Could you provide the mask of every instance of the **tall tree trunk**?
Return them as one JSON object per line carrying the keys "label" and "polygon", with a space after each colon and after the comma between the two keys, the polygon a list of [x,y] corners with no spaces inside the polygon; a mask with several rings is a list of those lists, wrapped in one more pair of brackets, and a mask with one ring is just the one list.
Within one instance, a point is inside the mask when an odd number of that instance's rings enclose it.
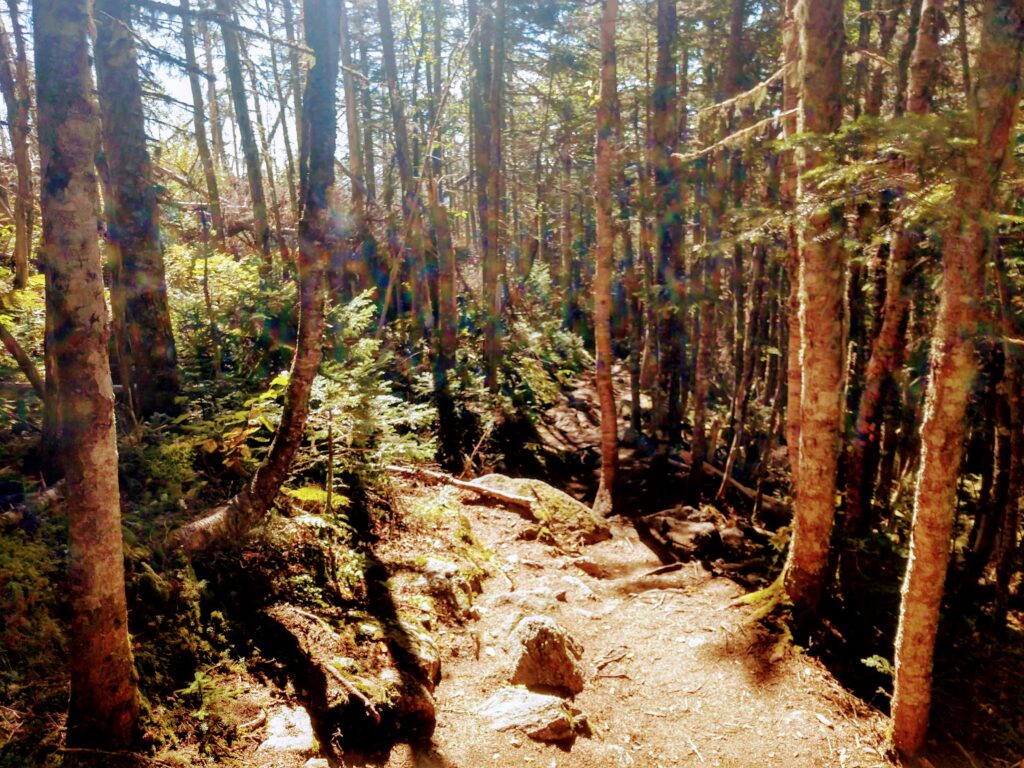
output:
{"label": "tall tree trunk", "polygon": [[[904,345],[904,323],[909,303],[906,286],[912,258],[922,234],[913,227],[899,229],[892,239],[886,273],[885,297],[882,310],[882,325],[872,343],[857,413],[857,419],[847,463],[845,531],[853,536],[862,535],[870,524],[871,490],[879,458],[879,441],[881,434],[881,420],[887,396],[892,393],[892,377],[902,362]],[[932,96],[940,61],[939,39],[942,31],[941,13],[943,0],[924,0],[915,48],[909,66],[907,109],[911,114],[924,115],[930,113]]]}
{"label": "tall tree trunk", "polygon": [[677,146],[677,69],[678,25],[674,0],[657,0],[657,45],[655,83],[651,96],[653,102],[652,125],[656,231],[655,280],[658,297],[658,373],[656,402],[660,405],[654,415],[655,435],[659,432],[668,443],[678,439],[681,418],[678,401],[678,380],[681,361],[680,346],[683,287],[681,264],[681,249],[683,238],[680,179],[671,157]]}
{"label": "tall tree trunk", "polygon": [[484,340],[485,382],[491,392],[496,392],[499,385],[498,373],[501,345],[499,336],[502,313],[502,299],[500,284],[505,271],[505,261],[501,244],[503,139],[504,81],[505,47],[505,7],[504,0],[492,0],[491,14],[492,30],[492,62],[489,80],[489,107],[486,115],[490,123],[489,134],[490,159],[487,168],[487,185],[490,210],[487,222],[488,232],[482,267],[482,295],[484,307]]}
{"label": "tall tree trunk", "polygon": [[[17,184],[14,208],[15,239],[14,248],[14,262],[15,266],[14,287],[20,289],[27,287],[33,231],[32,169],[29,154],[29,116],[31,103],[27,78],[27,66],[21,60],[22,50],[15,59],[6,30],[0,21],[0,84],[7,112],[7,122],[10,135],[17,177]],[[9,5],[15,27],[20,27],[16,3],[10,1]]]}
{"label": "tall tree trunk", "polygon": [[[799,490],[799,464],[800,406],[802,391],[802,378],[798,352],[802,346],[799,316],[799,274],[800,270],[799,245],[795,224],[789,223],[786,240],[786,267],[789,278],[789,289],[787,311],[788,340],[786,362],[786,391],[787,395],[785,435],[789,460],[791,486],[794,498]],[[786,115],[783,124],[784,137],[788,139],[796,134],[798,127],[796,112],[799,106],[800,90],[800,36],[796,10],[797,0],[786,0],[782,31],[785,74],[783,80],[783,111]],[[794,150],[785,150],[782,155],[783,173],[780,195],[781,206],[784,211],[792,213],[796,207],[798,170]]]}
{"label": "tall tree trunk", "polygon": [[[265,10],[268,36],[272,39],[269,43],[273,83],[280,113],[280,122],[285,150],[286,170],[290,208],[294,216],[299,216],[298,193],[296,185],[294,157],[289,126],[288,128],[286,94],[281,75],[278,60],[277,46],[273,41],[275,33],[273,14],[273,0],[266,0]],[[350,102],[346,98],[346,109]],[[350,61],[346,66],[351,67]]]}
{"label": "tall tree trunk", "polygon": [[261,275],[264,280],[269,278],[271,269],[270,236],[267,205],[264,192],[259,153],[248,107],[239,46],[238,34],[234,26],[235,20],[230,0],[215,0],[216,8],[220,18],[220,25],[225,51],[225,61],[231,99],[234,107],[235,122],[239,130],[254,218],[254,233],[257,245],[264,259]]}
{"label": "tall tree trunk", "polygon": [[[800,232],[799,310],[799,347],[791,341],[791,350],[798,350],[802,375],[798,472],[799,485],[795,501],[792,538],[783,577],[786,593],[791,601],[797,626],[805,627],[815,612],[826,579],[830,537],[833,523],[839,450],[843,370],[843,295],[845,256],[837,212],[816,199],[818,192],[815,180],[806,178],[822,161],[819,152],[807,146],[799,154],[798,200],[813,211],[806,217]],[[800,33],[800,95],[799,132],[827,136],[838,130],[842,115],[842,71],[844,44],[843,0],[801,0],[796,12]]]}
{"label": "tall tree trunk", "polygon": [[280,422],[266,458],[258,469],[249,487],[213,513],[182,528],[175,537],[175,543],[190,555],[228,538],[238,540],[267,514],[288,474],[291,464],[304,436],[311,389],[320,364],[324,319],[323,277],[328,263],[332,227],[329,200],[334,182],[334,158],[336,146],[336,92],[338,73],[340,16],[337,0],[307,0],[304,4],[305,36],[316,61],[308,73],[302,119],[304,136],[300,160],[303,216],[299,223],[298,283],[299,317],[297,338]]}
{"label": "tall tree trunk", "polygon": [[983,286],[983,257],[987,239],[993,235],[988,220],[1015,121],[1020,93],[1021,46],[1024,41],[1021,0],[985,0],[982,11],[982,25],[976,57],[972,110],[974,146],[953,190],[957,208],[949,212],[950,220],[943,236],[943,277],[941,298],[934,326],[924,416],[921,428],[921,456],[916,488],[908,565],[903,587],[895,655],[895,682],[892,706],[894,744],[901,753],[914,756],[925,744],[930,703],[933,654],[948,561],[967,404],[976,372],[974,341]]}
{"label": "tall tree trunk", "polygon": [[228,162],[223,133],[223,122],[221,115],[220,103],[216,85],[217,80],[214,67],[212,35],[205,17],[201,16],[198,21],[200,35],[202,39],[204,52],[204,63],[207,87],[207,103],[209,110],[213,154],[218,168],[229,174],[231,167]]}
{"label": "tall tree trunk", "polygon": [[[347,0],[338,0],[341,4],[341,45],[340,49],[348,145],[348,163],[351,176],[351,195],[353,222],[353,243],[366,244],[368,233],[366,215],[366,183],[363,166],[362,136],[359,125],[358,99],[354,76],[347,8]],[[369,288],[368,277],[362,281],[361,289]]]}
{"label": "tall tree trunk", "polygon": [[66,472],[69,555],[69,600],[72,613],[69,656],[71,686],[66,739],[69,747],[120,750],[130,748],[135,737],[139,702],[128,633],[113,392],[108,356],[109,318],[106,306],[96,226],[98,204],[94,154],[99,142],[99,122],[94,104],[88,41],[89,0],[39,0],[33,3],[43,224],[43,255],[48,275],[48,308],[60,330],[60,343],[56,351],[57,394],[63,424],[62,447]]}
{"label": "tall tree trunk", "polygon": [[116,243],[121,255],[120,275],[124,289],[125,321],[133,367],[137,412],[143,418],[157,412],[172,414],[180,408],[175,401],[180,386],[158,227],[157,189],[147,148],[141,90],[128,0],[97,0],[95,60],[103,130],[103,143],[113,197],[112,218],[108,223],[109,237]]}
{"label": "tall tree trunk", "polygon": [[594,508],[596,513],[606,516],[614,515],[618,456],[617,416],[612,376],[613,352],[611,326],[615,231],[612,218],[612,180],[618,160],[619,107],[617,93],[615,32],[618,0],[604,0],[600,27],[600,91],[596,117],[595,177],[594,192],[597,232],[596,273],[594,283],[596,361],[595,379],[600,407],[601,445],[601,466],[600,481]]}
{"label": "tall tree trunk", "polygon": [[213,226],[216,231],[216,238],[222,250],[226,250],[225,233],[216,169],[207,136],[204,103],[196,55],[189,0],[180,0],[182,20],[182,37],[193,103],[193,124],[198,152],[203,171],[209,199]]}

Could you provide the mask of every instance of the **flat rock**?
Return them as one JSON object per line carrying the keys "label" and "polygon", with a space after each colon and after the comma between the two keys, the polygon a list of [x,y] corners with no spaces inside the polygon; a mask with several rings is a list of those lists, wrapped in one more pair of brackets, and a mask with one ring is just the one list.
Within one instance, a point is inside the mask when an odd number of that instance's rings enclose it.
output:
{"label": "flat rock", "polygon": [[307,711],[300,706],[282,708],[268,715],[267,728],[268,737],[259,745],[258,752],[268,752],[285,753],[302,756],[314,755],[319,752],[310,717]]}
{"label": "flat rock", "polygon": [[563,690],[571,694],[579,693],[584,687],[583,672],[578,662],[584,650],[564,629],[549,617],[535,615],[523,618],[512,631],[510,643],[512,651],[512,671],[509,682],[531,688],[549,688]]}
{"label": "flat rock", "polygon": [[519,687],[501,689],[489,698],[477,711],[478,715],[488,720],[491,728],[497,731],[520,730],[533,739],[540,741],[562,741],[574,737],[585,722],[582,712],[556,696],[535,693]]}

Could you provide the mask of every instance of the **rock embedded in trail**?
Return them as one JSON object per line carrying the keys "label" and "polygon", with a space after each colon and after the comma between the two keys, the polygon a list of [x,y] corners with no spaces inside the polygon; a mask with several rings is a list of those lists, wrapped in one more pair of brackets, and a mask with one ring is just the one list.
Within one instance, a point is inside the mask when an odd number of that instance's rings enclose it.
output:
{"label": "rock embedded in trail", "polygon": [[580,710],[556,696],[536,693],[520,687],[501,689],[493,695],[477,710],[477,714],[488,720],[491,728],[497,731],[520,730],[534,740],[553,742],[568,740],[581,733],[587,733],[586,719]]}
{"label": "rock embedded in trail", "polygon": [[569,635],[565,629],[548,617],[535,615],[524,618],[516,625],[511,634],[512,659],[510,682],[530,688],[556,689],[575,695],[584,689],[584,674],[578,662],[583,652],[582,646]]}
{"label": "rock embedded in trail", "polygon": [[532,516],[552,537],[561,542],[579,542],[583,544],[594,544],[611,538],[611,532],[606,521],[581,502],[564,492],[540,480],[525,478],[512,478],[499,474],[490,474],[477,479],[473,484],[533,499]]}
{"label": "rock embedded in trail", "polygon": [[306,710],[299,706],[285,707],[271,713],[268,719],[267,729],[268,737],[259,745],[258,752],[284,754],[305,757],[318,754],[318,749],[310,716]]}

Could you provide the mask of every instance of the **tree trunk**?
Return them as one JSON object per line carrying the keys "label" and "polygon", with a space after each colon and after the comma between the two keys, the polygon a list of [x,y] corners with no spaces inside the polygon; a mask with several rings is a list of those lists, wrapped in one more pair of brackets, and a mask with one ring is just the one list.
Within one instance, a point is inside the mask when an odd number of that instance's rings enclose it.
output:
{"label": "tree trunk", "polygon": [[214,69],[212,36],[206,19],[201,16],[198,23],[204,50],[204,62],[207,86],[207,103],[209,110],[211,133],[211,139],[214,157],[217,167],[230,174],[230,166],[228,162],[223,133],[223,122],[221,118],[220,103],[216,85],[216,77]]}
{"label": "tree trunk", "polygon": [[492,0],[491,17],[491,51],[493,56],[489,80],[489,102],[488,107],[490,159],[487,168],[487,185],[490,208],[487,224],[488,231],[482,267],[482,296],[484,307],[484,342],[485,382],[491,392],[497,392],[499,384],[498,373],[501,347],[499,335],[502,312],[502,300],[500,285],[505,265],[501,243],[502,181],[502,125],[504,90],[504,29],[505,11],[504,0]]}
{"label": "tree trunk", "polygon": [[175,401],[180,387],[159,232],[158,190],[154,182],[146,140],[141,88],[128,0],[97,0],[96,7],[95,63],[103,129],[103,143],[113,196],[112,217],[107,223],[109,235],[122,254],[120,274],[124,291],[126,329],[133,364],[137,414],[145,418],[157,412],[172,414],[180,410]]}
{"label": "tree trunk", "polygon": [[[791,339],[791,354],[797,350],[802,374],[797,496],[795,500],[792,538],[783,578],[798,627],[805,627],[816,612],[827,574],[830,536],[833,522],[839,449],[843,374],[843,295],[845,256],[842,244],[841,215],[817,201],[816,181],[805,176],[822,162],[818,151],[808,146],[797,156],[801,172],[797,193],[802,204],[812,208],[799,233],[799,346]],[[839,128],[842,115],[842,71],[844,44],[842,0],[802,0],[796,9],[801,53],[799,74],[801,90],[799,132],[828,136]]]}
{"label": "tree trunk", "polygon": [[[786,361],[786,418],[785,435],[790,467],[790,479],[794,500],[799,490],[799,462],[800,406],[802,390],[802,379],[799,361],[799,351],[802,345],[799,315],[799,274],[800,270],[799,247],[795,224],[789,223],[786,241],[786,267],[789,278],[789,290],[787,306],[787,324],[789,334]],[[800,83],[799,73],[800,43],[799,26],[796,15],[796,0],[786,0],[782,32],[784,65],[786,70],[783,80],[783,111],[788,114],[783,123],[784,137],[788,139],[796,134],[798,121],[795,112],[799,105]],[[785,150],[782,157],[783,173],[780,195],[781,208],[787,212],[794,212],[796,204],[798,170],[794,150]]]}
{"label": "tree trunk", "polygon": [[220,18],[220,24],[225,51],[225,63],[231,97],[234,108],[235,122],[239,130],[253,210],[254,233],[257,245],[264,259],[261,276],[265,280],[269,278],[271,269],[270,236],[267,205],[264,192],[259,153],[247,103],[239,46],[238,34],[234,26],[235,20],[230,0],[215,0],[216,8]]}
{"label": "tree trunk", "polygon": [[[27,67],[21,60],[22,50],[16,60],[6,30],[0,21],[0,84],[7,112],[7,124],[10,135],[17,177],[17,186],[14,213],[15,234],[14,253],[15,274],[14,279],[14,289],[22,289],[27,286],[33,231],[32,213],[33,209],[32,172],[29,154],[29,123],[30,103]],[[9,3],[15,28],[21,28],[16,4]]]}
{"label": "tree trunk", "polygon": [[209,198],[213,226],[216,231],[216,238],[222,250],[226,250],[225,233],[216,169],[207,136],[204,103],[196,55],[189,0],[180,0],[182,20],[182,36],[190,86],[193,100],[193,124],[198,152],[203,171]]}
{"label": "tree trunk", "polygon": [[604,0],[600,28],[601,63],[600,68],[600,92],[596,117],[595,179],[594,188],[597,230],[596,273],[594,283],[596,360],[595,378],[600,408],[601,447],[601,471],[594,511],[603,516],[614,515],[618,453],[617,416],[612,377],[613,352],[611,332],[612,294],[615,231],[612,218],[612,181],[618,158],[619,109],[617,91],[615,39],[617,0]]}
{"label": "tree trunk", "polygon": [[[280,115],[280,122],[285,152],[287,184],[291,211],[294,216],[299,217],[298,195],[295,176],[295,164],[290,132],[286,115],[288,106],[284,87],[278,63],[277,45],[273,41],[275,33],[273,14],[273,0],[266,0],[265,9],[266,13],[267,33],[271,40],[268,44],[272,71],[272,77]],[[346,110],[352,103],[346,98]],[[351,66],[350,62],[345,65]]]}
{"label": "tree trunk", "polygon": [[992,236],[987,214],[993,202],[1015,120],[1020,92],[1021,45],[1024,38],[1020,0],[986,0],[982,12],[982,24],[975,71],[972,113],[975,144],[953,192],[958,205],[952,212],[943,239],[943,278],[941,299],[934,325],[924,416],[921,428],[921,456],[917,479],[908,566],[903,588],[895,655],[895,683],[892,705],[894,745],[904,755],[915,755],[925,744],[931,695],[931,678],[935,641],[947,567],[966,411],[977,366],[973,344],[983,287],[983,257],[987,238]]}
{"label": "tree trunk", "polygon": [[338,3],[333,0],[306,0],[304,5],[305,37],[313,52],[315,63],[309,72],[303,103],[303,131],[308,140],[303,142],[300,163],[303,216],[298,226],[299,244],[298,263],[299,317],[297,339],[281,418],[267,457],[258,469],[249,487],[213,513],[184,527],[175,535],[175,544],[191,555],[226,539],[239,540],[267,514],[287,476],[291,464],[304,436],[311,389],[319,367],[324,323],[323,277],[328,263],[332,228],[329,199],[334,181],[334,159],[336,144],[336,107],[335,96],[338,74],[340,16]]}
{"label": "tree trunk", "polygon": [[[879,458],[879,441],[885,401],[892,391],[892,377],[902,362],[904,346],[904,322],[909,303],[906,284],[911,270],[910,264],[922,234],[915,228],[902,228],[894,235],[889,251],[881,328],[873,340],[858,408],[856,425],[847,463],[845,532],[855,536],[864,534],[871,521],[871,490]],[[923,0],[919,29],[909,67],[910,78],[908,83],[907,108],[912,115],[927,115],[931,110],[931,101],[940,61],[939,39],[942,31],[941,18],[942,0]]]}
{"label": "tree trunk", "polygon": [[49,278],[48,307],[61,334],[56,354],[57,394],[63,425],[62,448],[66,472],[69,555],[69,601],[72,612],[69,655],[71,687],[66,738],[69,747],[121,750],[131,747],[136,733],[139,703],[128,632],[120,511],[113,390],[107,348],[109,326],[96,227],[98,205],[94,155],[99,139],[99,121],[94,104],[88,42],[90,2],[39,0],[33,4],[41,173],[44,260]]}
{"label": "tree trunk", "polygon": [[681,270],[681,250],[683,238],[680,180],[671,158],[677,147],[677,68],[676,61],[678,38],[676,8],[673,0],[657,0],[657,45],[655,83],[651,96],[653,102],[652,137],[654,145],[655,213],[657,242],[655,254],[655,281],[658,294],[658,343],[657,410],[654,416],[654,435],[660,433],[668,443],[678,439],[680,419],[677,382],[681,361],[680,346],[683,285]]}

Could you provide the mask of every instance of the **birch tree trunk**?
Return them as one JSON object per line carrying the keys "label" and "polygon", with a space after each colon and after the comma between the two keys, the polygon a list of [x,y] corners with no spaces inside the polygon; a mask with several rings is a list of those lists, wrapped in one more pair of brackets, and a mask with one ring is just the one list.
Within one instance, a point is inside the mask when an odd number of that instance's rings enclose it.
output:
{"label": "birch tree trunk", "polygon": [[33,5],[36,57],[44,262],[49,277],[47,309],[60,329],[60,343],[56,349],[57,395],[63,426],[61,443],[66,474],[69,553],[69,600],[72,612],[69,655],[71,687],[66,740],[69,747],[115,750],[129,749],[135,737],[139,703],[128,633],[125,591],[113,391],[108,355],[109,316],[105,300],[96,224],[98,205],[94,155],[99,139],[99,121],[94,103],[88,41],[90,1],[86,0],[38,0]]}
{"label": "birch tree trunk", "polygon": [[[791,348],[799,351],[799,366],[802,373],[797,495],[795,502],[792,538],[783,578],[798,626],[804,626],[815,613],[826,578],[830,537],[833,524],[839,451],[843,369],[843,297],[845,254],[842,246],[841,213],[817,200],[816,182],[805,177],[823,161],[818,151],[807,146],[797,154],[801,173],[796,194],[803,205],[813,207],[799,234],[799,347],[791,341]],[[796,9],[800,46],[800,93],[799,131],[825,137],[838,130],[842,116],[842,70],[844,46],[843,0],[801,0]]]}
{"label": "birch tree trunk", "polygon": [[600,408],[601,450],[601,474],[593,510],[606,517],[614,514],[618,452],[617,416],[612,377],[613,352],[611,326],[615,231],[612,219],[612,181],[617,161],[617,148],[619,109],[617,94],[615,37],[617,0],[604,0],[601,19],[600,42],[601,49],[600,90],[596,119],[595,176],[594,193],[597,233],[596,273],[594,283],[596,362],[595,378]]}
{"label": "birch tree trunk", "polygon": [[973,75],[972,114],[974,144],[968,151],[967,161],[954,189],[955,206],[943,236],[943,278],[940,304],[934,325],[923,422],[921,426],[921,455],[916,487],[908,566],[904,581],[895,653],[895,682],[892,707],[894,745],[904,755],[916,755],[925,745],[930,705],[934,650],[949,554],[964,431],[964,420],[977,366],[974,340],[983,288],[983,256],[988,238],[994,236],[986,214],[992,205],[1016,119],[1020,90],[1021,47],[1024,40],[1024,8],[1019,0],[986,0],[982,9],[982,26]]}

